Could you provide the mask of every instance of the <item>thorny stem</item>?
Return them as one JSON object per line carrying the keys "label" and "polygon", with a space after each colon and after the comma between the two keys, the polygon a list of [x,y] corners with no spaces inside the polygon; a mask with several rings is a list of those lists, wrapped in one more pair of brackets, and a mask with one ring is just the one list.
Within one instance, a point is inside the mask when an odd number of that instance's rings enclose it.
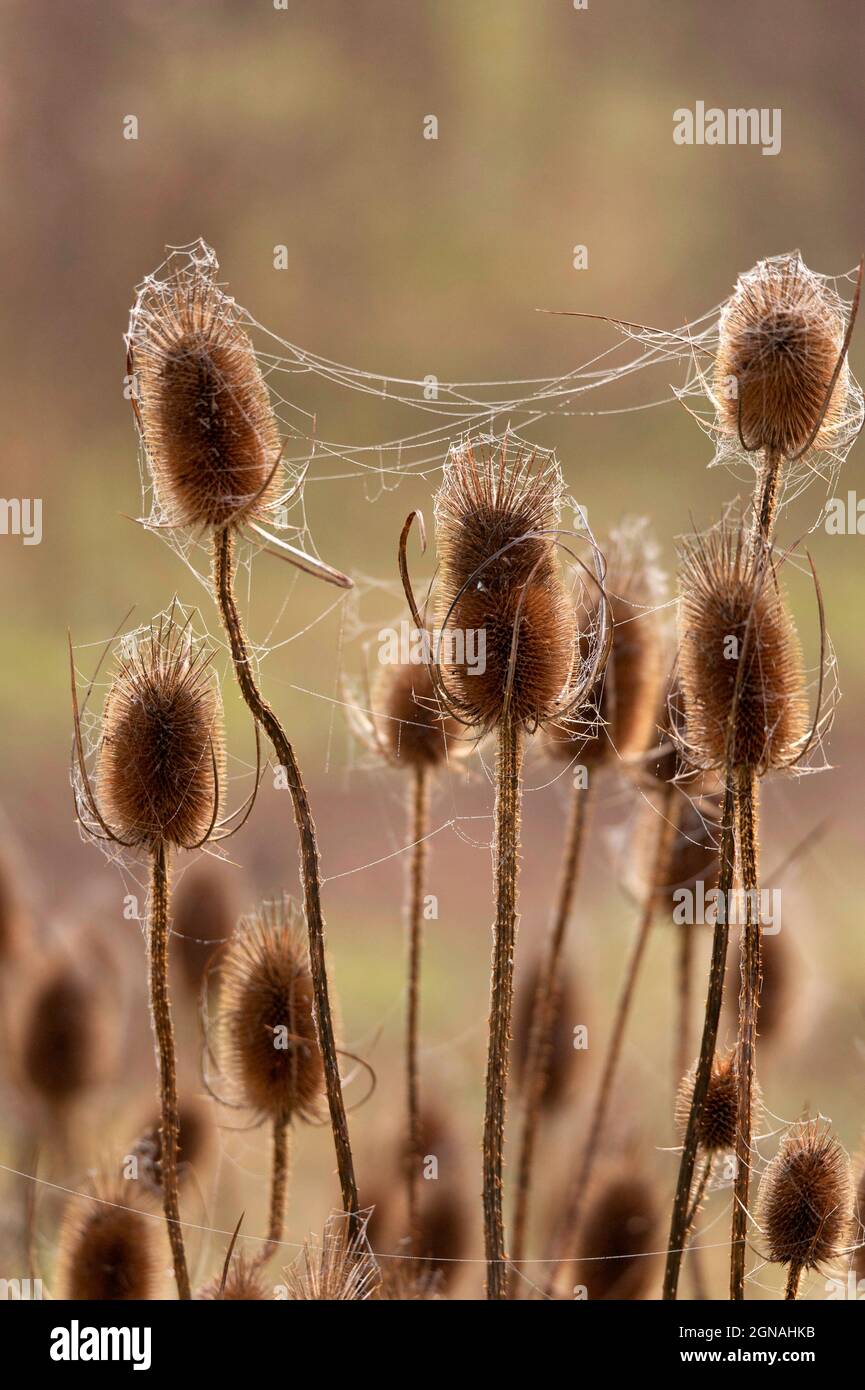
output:
{"label": "thorny stem", "polygon": [[491,999],[483,1145],[483,1207],[488,1300],[504,1300],[507,1296],[507,1276],[502,1197],[503,1150],[513,985],[513,968],[516,930],[521,788],[522,732],[517,722],[507,713],[499,726],[497,764],[494,845],[494,869],[496,893],[496,912],[491,979]]}
{"label": "thorny stem", "polygon": [[174,1040],[168,986],[168,857],[165,842],[160,842],[152,853],[148,933],[151,1017],[158,1052],[161,1114],[160,1138],[161,1146],[161,1181],[163,1204],[179,1298],[184,1301],[192,1298],[180,1218],[177,1171],[179,1121]]}
{"label": "thorny stem", "polygon": [[408,1229],[413,1246],[419,1238],[419,1215],[418,1190],[422,1155],[421,1151],[418,1048],[419,1044],[420,982],[425,875],[428,853],[429,771],[422,764],[414,768],[409,816],[409,831],[412,850],[409,865],[408,900],[408,971],[406,1033],[407,1169]]}
{"label": "thorny stem", "polygon": [[666,876],[671,841],[675,830],[670,814],[674,790],[669,784],[665,789],[653,863],[637,931],[626,968],[613,1020],[609,1043],[593,1107],[589,1129],[581,1160],[567,1195],[556,1244],[555,1261],[548,1276],[550,1290],[554,1286],[565,1257],[577,1239],[585,1198],[600,1149],[636,985],[655,913],[657,888]]}
{"label": "thorny stem", "polygon": [[802,1265],[791,1265],[789,1271],[785,1291],[785,1301],[794,1301],[797,1299],[802,1272]]}
{"label": "thorny stem", "polygon": [[255,1265],[263,1265],[271,1256],[282,1238],[289,1169],[289,1127],[286,1121],[277,1118],[273,1124],[272,1147],[272,1165],[270,1195],[270,1211],[267,1242],[255,1261]]}
{"label": "thorny stem", "polygon": [[678,1019],[674,1063],[674,1096],[678,1091],[679,1085],[688,1068],[688,1062],[691,1054],[689,1038],[692,1001],[693,927],[683,922],[678,928],[679,935],[678,948]]}
{"label": "thorny stem", "polygon": [[766,545],[770,542],[774,527],[780,493],[781,455],[776,451],[766,450],[761,465],[754,497],[755,510],[752,528],[752,544],[756,547],[761,539]]}
{"label": "thorny stem", "polygon": [[291,744],[278,718],[259,690],[254,675],[246,638],[233,595],[233,534],[229,526],[214,532],[214,585],[222,619],[229,641],[236,678],[246,704],[271,741],[279,764],[284,768],[291,795],[299,838],[305,915],[307,924],[317,1037],[323,1061],[326,1088],[344,1211],[352,1215],[358,1212],[358,1197],[337,1056],[328,987],[325,951],[325,929],[321,901],[320,867],[315,827],[300,769]]}
{"label": "thorny stem", "polygon": [[[566,930],[571,916],[590,801],[590,788],[574,784],[564,846],[556,905],[542,968],[538,978],[532,1006],[525,1073],[523,1114],[513,1229],[512,1256],[516,1276],[524,1252],[531,1188],[533,1163],[541,1111],[552,1058],[553,1034],[561,996],[560,966]],[[517,1281],[515,1276],[510,1285],[510,1296],[515,1296]]]}
{"label": "thorny stem", "polygon": [[734,811],[734,792],[732,775],[726,778],[721,828],[718,896],[721,909],[715,922],[707,999],[700,1052],[689,1116],[683,1146],[672,1212],[663,1290],[663,1298],[670,1301],[676,1298],[681,1265],[685,1244],[694,1170],[698,1151],[699,1128],[710,1079],[717,1038],[723,992],[729,931],[726,908],[733,881],[734,863],[733,829]]}
{"label": "thorny stem", "polygon": [[758,806],[758,785],[756,776],[750,768],[737,768],[735,799],[736,834],[741,883],[746,903],[746,918],[741,934],[739,1016],[736,1058],[737,1086],[737,1140],[731,1252],[730,1296],[733,1301],[744,1301],[744,1284],[752,1139],[752,1101],[754,1084],[757,1016],[762,973],[757,824]]}

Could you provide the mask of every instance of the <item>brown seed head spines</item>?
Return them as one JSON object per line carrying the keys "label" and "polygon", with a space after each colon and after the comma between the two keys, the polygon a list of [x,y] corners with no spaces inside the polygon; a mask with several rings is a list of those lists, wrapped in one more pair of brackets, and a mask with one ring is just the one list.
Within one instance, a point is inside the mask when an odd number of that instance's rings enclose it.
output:
{"label": "brown seed head spines", "polygon": [[313,990],[305,942],[300,933],[299,914],[286,897],[242,918],[221,966],[222,986],[217,1028],[220,1062],[232,1089],[232,1102],[248,1107],[277,1123],[318,1119],[323,1090],[323,1070],[313,1015]]}
{"label": "brown seed head spines", "polygon": [[765,1239],[768,1257],[773,1262],[804,1269],[816,1268],[837,1257],[850,1237],[853,1213],[853,1188],[849,1157],[824,1123],[809,1121],[788,1129],[777,1153],[768,1166],[762,1180],[758,1201],[757,1220]]}
{"label": "brown seed head spines", "polygon": [[422,661],[385,666],[373,692],[374,721],[381,746],[397,764],[418,769],[432,769],[446,762],[450,756],[452,741],[460,735],[460,726],[441,707],[428,666]]}
{"label": "brown seed head spines", "polygon": [[136,392],[136,409],[159,506],[168,524],[179,526],[221,526],[266,519],[280,495],[279,462],[281,448],[279,430],[265,382],[238,307],[213,280],[213,269],[193,262],[164,282],[146,282],[131,315],[129,336],[130,364]]}
{"label": "brown seed head spines", "polygon": [[[714,1056],[709,1084],[699,1127],[699,1146],[704,1154],[727,1153],[735,1150],[737,1129],[737,1078],[735,1064],[735,1049]],[[696,1072],[695,1066],[681,1081],[676,1100],[675,1115],[677,1129],[683,1134],[686,1130],[692,1103]],[[755,1097],[755,1111],[760,1099]]]}
{"label": "brown seed head spines", "polygon": [[807,738],[808,716],[801,648],[786,606],[775,562],[749,545],[741,527],[726,522],[707,533],[680,543],[679,661],[686,722],[686,755],[699,767],[742,766],[759,772],[792,764],[803,749]]}
{"label": "brown seed head spines", "polygon": [[58,1278],[60,1298],[101,1301],[154,1299],[158,1298],[165,1256],[161,1222],[156,1219],[148,1204],[136,1196],[134,1183],[98,1180],[92,1196],[75,1196],[67,1208],[61,1232],[58,1259]]}
{"label": "brown seed head spines", "polygon": [[188,623],[176,623],[173,612],[133,638],[131,654],[122,649],[105,704],[97,763],[97,788],[106,821],[123,842],[152,849],[161,843],[190,849],[206,838],[218,815],[224,781],[224,745],[221,702],[217,683],[209,665],[211,655],[205,644],[191,640]]}

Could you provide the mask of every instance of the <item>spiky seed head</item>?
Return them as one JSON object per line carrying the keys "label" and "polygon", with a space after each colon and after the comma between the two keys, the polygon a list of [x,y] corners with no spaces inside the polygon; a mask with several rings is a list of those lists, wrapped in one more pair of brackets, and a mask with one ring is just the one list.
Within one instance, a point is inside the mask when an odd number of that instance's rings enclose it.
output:
{"label": "spiky seed head", "polygon": [[74,1198],[67,1207],[60,1236],[58,1268],[60,1298],[103,1301],[156,1299],[159,1294],[166,1257],[163,1241],[163,1224],[130,1182],[106,1182],[100,1178],[94,1185],[93,1194]]}
{"label": "spiky seed head", "polygon": [[[820,419],[846,330],[837,306],[821,281],[796,254],[759,262],[754,269],[741,276],[721,315],[715,373],[715,392],[723,429],[734,434],[740,429],[747,448],[767,450],[788,459],[804,447]],[[830,444],[845,410],[848,378],[845,364],[833,389],[829,406],[814,443],[819,448]]]}
{"label": "spiky seed head", "polygon": [[649,1181],[629,1164],[614,1168],[599,1180],[586,1212],[580,1247],[580,1261],[576,1267],[577,1277],[586,1287],[590,1299],[638,1300],[644,1296],[652,1275],[652,1263],[645,1253],[653,1249],[658,1220],[658,1213],[655,1194]]}
{"label": "spiky seed head", "polygon": [[47,963],[37,979],[25,1014],[22,1047],[22,1068],[24,1079],[35,1094],[51,1111],[61,1110],[72,1103],[94,1082],[98,1069],[102,1033],[98,1014],[99,1006],[93,992],[76,966],[64,958]]}
{"label": "spiky seed head", "polygon": [[383,667],[373,695],[374,720],[382,746],[404,767],[420,769],[433,768],[447,761],[453,753],[454,742],[461,734],[460,725],[442,710],[427,663],[420,661]]}
{"label": "spiky seed head", "polygon": [[[560,572],[552,530],[558,525],[562,485],[560,469],[554,460],[519,453],[506,439],[494,444],[466,443],[450,451],[434,506],[440,577],[437,604],[437,626],[442,632],[441,672],[449,699],[460,719],[485,731],[495,726],[507,710],[516,721],[529,727],[552,716],[559,706],[573,668],[573,614]],[[448,634],[484,633],[486,666],[457,661],[458,649],[447,651]],[[515,631],[517,640],[513,673],[509,674]]]}
{"label": "spiky seed head", "polygon": [[[737,1078],[735,1064],[735,1049],[723,1054],[716,1053],[713,1059],[709,1084],[698,1132],[698,1143],[704,1154],[711,1154],[734,1151],[736,1145],[737,1125]],[[677,1128],[683,1136],[687,1128],[691,1108],[697,1069],[695,1065],[682,1079],[676,1098],[675,1117]],[[759,1092],[755,1089],[751,1113],[756,1114],[760,1106]]]}
{"label": "spiky seed head", "polygon": [[352,1217],[340,1212],[333,1214],[327,1220],[320,1242],[307,1242],[296,1262],[285,1271],[288,1301],[368,1301],[377,1294],[381,1279],[379,1267],[370,1250],[366,1235],[365,1212]]}
{"label": "spiky seed head", "polygon": [[314,996],[306,945],[300,930],[300,914],[287,897],[242,918],[225,956],[217,1028],[220,1065],[230,1085],[235,1101],[278,1123],[318,1118],[323,1087],[323,1068],[316,1033],[313,1009]]}
{"label": "spiky seed head", "polygon": [[747,767],[761,772],[793,762],[805,744],[808,718],[801,648],[781,590],[776,566],[750,547],[740,527],[726,524],[684,542],[680,550],[679,654],[688,752],[701,767],[725,766],[729,736],[731,765]]}
{"label": "spiky seed head", "polygon": [[[574,1052],[573,1021],[583,1015],[576,1004],[573,978],[568,968],[559,971],[546,1083],[541,1102],[550,1111],[555,1110],[564,1102],[571,1081]],[[514,1015],[512,1049],[515,1082],[519,1087],[523,1085],[529,1050],[532,1015],[542,964],[537,958],[521,979],[518,987]]]}
{"label": "spiky seed head", "polygon": [[[182,1183],[202,1167],[206,1160],[213,1138],[213,1128],[209,1112],[201,1103],[187,1100],[180,1102],[177,1146],[177,1177]],[[162,1156],[161,1117],[157,1114],[145,1125],[133,1146],[132,1153],[137,1159],[139,1179],[146,1189],[156,1194],[162,1194]]]}
{"label": "spiky seed head", "polygon": [[104,708],[97,764],[97,790],[101,812],[113,832],[124,842],[152,849],[161,843],[186,849],[204,840],[218,812],[224,778],[224,746],[221,702],[217,684],[209,668],[210,652],[205,643],[194,641],[187,623],[180,624],[172,613],[123,641]]}
{"label": "spiky seed head", "polygon": [[232,1258],[223,1286],[222,1273],[206,1283],[197,1293],[196,1299],[200,1301],[267,1301],[273,1298],[272,1292],[266,1284],[260,1268],[253,1259],[239,1253]]}
{"label": "spiky seed head", "polygon": [[[208,858],[190,866],[180,879],[174,892],[172,934],[175,957],[179,963],[184,981],[190,993],[197,998],[215,950],[231,937],[237,917],[233,895],[224,867]],[[210,976],[216,982],[216,974]]]}
{"label": "spiky seed head", "polygon": [[856,1225],[853,1235],[855,1246],[853,1254],[853,1267],[857,1280],[865,1279],[865,1223],[865,1164],[862,1165],[856,1191],[855,1209]]}
{"label": "spiky seed head", "polygon": [[[582,765],[595,768],[619,758],[634,758],[644,753],[652,739],[662,673],[663,641],[658,607],[666,590],[666,579],[658,565],[658,548],[644,518],[629,518],[612,531],[604,551],[607,564],[605,590],[613,632],[609,659],[592,700],[566,720],[550,726],[544,735],[547,752],[570,763],[576,756]],[[600,611],[597,600],[592,626],[598,626]]]}
{"label": "spiky seed head", "polygon": [[837,1257],[849,1238],[853,1214],[853,1188],[849,1158],[840,1144],[825,1125],[809,1120],[788,1130],[777,1153],[766,1169],[760,1187],[757,1209],[757,1223],[764,1236],[768,1258],[772,1262],[812,1270]]}
{"label": "spiky seed head", "polygon": [[460,1262],[466,1255],[469,1233],[469,1222],[461,1184],[457,1181],[440,1178],[435,1182],[423,1183],[418,1218],[418,1252],[423,1258],[423,1268],[437,1280],[436,1287],[441,1291],[450,1288],[460,1273]]}
{"label": "spiky seed head", "polygon": [[213,281],[213,268],[192,262],[163,282],[145,281],[132,312],[128,338],[138,414],[158,507],[166,524],[184,527],[220,526],[266,520],[281,494],[279,431],[267,388],[237,304]]}

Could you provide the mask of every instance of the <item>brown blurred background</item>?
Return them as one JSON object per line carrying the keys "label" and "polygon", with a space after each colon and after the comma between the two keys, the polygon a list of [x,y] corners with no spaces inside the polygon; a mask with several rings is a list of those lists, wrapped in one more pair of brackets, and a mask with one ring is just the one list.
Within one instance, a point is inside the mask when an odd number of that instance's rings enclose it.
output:
{"label": "brown blurred background", "polygon": [[[135,285],[175,246],[201,236],[214,247],[232,294],[268,329],[325,357],[391,376],[467,381],[557,376],[615,342],[608,326],[536,314],[538,307],[575,308],[674,328],[717,304],[756,259],[799,247],[812,269],[844,274],[865,250],[861,158],[863,9],[855,0],[703,3],[607,0],[576,12],[568,0],[354,0],[292,0],[285,12],[266,0],[5,4],[0,15],[5,63],[0,119],[5,214],[0,235],[4,283],[0,379],[5,427],[0,492],[43,498],[43,544],[0,536],[3,639],[0,796],[37,931],[62,934],[90,916],[133,957],[142,949],[136,924],[122,920],[122,878],[76,835],[68,783],[70,720],[65,640],[104,641],[131,605],[142,622],[177,593],[216,628],[209,600],[168,546],[124,518],[141,514],[135,435],[123,387],[123,336]],[[768,1056],[762,1081],[772,1113],[790,1120],[807,1105],[831,1116],[852,1150],[865,1117],[865,957],[861,936],[863,731],[862,537],[812,537],[844,692],[829,752],[835,770],[768,790],[766,863],[778,862],[828,815],[826,831],[785,880],[785,919],[798,962],[785,1050]],[[338,705],[340,675],[359,672],[365,657],[335,612],[267,660],[263,679],[294,735],[320,821],[330,943],[347,1044],[377,1067],[378,1092],[353,1118],[360,1173],[381,1174],[401,1119],[402,863],[393,855],[405,841],[400,780],[357,756]],[[706,471],[711,445],[680,406],[628,411],[668,392],[669,381],[633,379],[586,398],[585,413],[549,423],[536,436],[559,451],[568,484],[601,532],[624,512],[650,515],[669,564],[676,533],[712,521],[740,485],[720,470]],[[461,1133],[469,1193],[480,1190],[479,1139],[489,943],[487,823],[482,819],[435,836],[431,885],[441,906],[427,933],[424,1078]],[[670,1111],[670,944],[657,932],[631,1037],[619,1116],[622,1131],[639,1133],[665,1204],[675,1169]],[[429,511],[436,471],[373,497],[360,475],[316,486],[306,495],[311,529],[323,556],[351,573],[393,582],[398,528],[412,505]],[[612,785],[571,937],[589,1017],[602,1038],[634,914],[607,831],[628,809],[627,793]],[[296,882],[289,806],[268,790],[225,867],[242,904]],[[680,148],[672,142],[672,111],[696,102],[783,109],[783,151],[774,159],[753,148]],[[316,378],[297,376],[286,394],[317,415],[317,434],[329,440],[371,443],[428,426]],[[552,786],[526,800],[522,962],[541,938],[556,863],[564,797]],[[288,1238],[320,1229],[334,1190],[326,1131],[300,1138]],[[249,625],[263,637],[290,583],[286,569],[262,556],[256,563]],[[433,820],[489,815],[490,791],[480,773],[441,792]],[[276,640],[301,632],[332,600],[304,579],[296,583]],[[574,1117],[562,1123],[541,1206],[555,1207],[555,1181],[573,1151]],[[222,1137],[244,1172],[266,1171],[264,1137]],[[227,689],[230,737],[239,773],[253,755],[247,722]],[[784,519],[785,539],[795,541],[825,497],[817,487]],[[804,583],[792,595],[813,653],[814,606]],[[142,998],[137,1000],[141,1086],[151,1063]],[[860,444],[846,463],[840,490],[861,488]],[[850,353],[858,377],[865,368],[862,325]],[[210,1212],[224,1226],[239,1208],[226,1199]],[[589,269],[572,269],[574,244],[588,246]],[[108,1081],[96,1112],[113,1109],[119,1092]],[[263,1221],[263,1197],[250,1196],[248,1223]],[[273,247],[288,246],[288,271],[274,270]],[[138,116],[139,139],[123,139],[123,118]],[[438,116],[439,139],[422,139],[426,115]],[[549,780],[540,762],[529,767],[530,787]],[[725,1214],[705,1240],[724,1240]]]}

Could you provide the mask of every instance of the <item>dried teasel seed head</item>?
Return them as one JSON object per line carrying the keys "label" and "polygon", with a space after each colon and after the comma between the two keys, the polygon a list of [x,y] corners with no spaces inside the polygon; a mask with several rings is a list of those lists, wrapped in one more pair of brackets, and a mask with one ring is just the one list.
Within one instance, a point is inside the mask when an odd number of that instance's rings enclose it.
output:
{"label": "dried teasel seed head", "polygon": [[[179,1106],[177,1165],[178,1180],[182,1181],[204,1166],[213,1140],[213,1127],[208,1110],[200,1102],[182,1101]],[[147,1190],[157,1194],[162,1193],[162,1159],[161,1116],[155,1115],[143,1128],[132,1149],[132,1154],[137,1158],[139,1179]]]}
{"label": "dried teasel seed head", "polygon": [[335,1213],[328,1218],[321,1240],[314,1244],[307,1242],[297,1261],[285,1271],[287,1297],[289,1301],[366,1301],[376,1297],[381,1281],[380,1270],[370,1250],[366,1235],[365,1212],[352,1217],[342,1213]]}
{"label": "dried teasel seed head", "polygon": [[180,878],[173,895],[172,937],[175,957],[181,969],[184,982],[190,994],[197,997],[215,951],[231,937],[237,918],[234,897],[223,867],[211,860],[203,859],[188,868]]}
{"label": "dried teasel seed head", "polygon": [[[605,596],[613,626],[612,643],[607,664],[592,700],[560,724],[551,725],[545,733],[545,747],[550,754],[570,763],[574,758],[587,767],[598,767],[620,758],[633,759],[644,754],[653,737],[664,655],[659,606],[666,591],[666,578],[658,566],[658,548],[644,518],[629,518],[612,531],[604,550],[606,561]],[[601,600],[596,600],[592,626],[598,626]]]}
{"label": "dried teasel seed head", "polygon": [[203,1285],[196,1295],[198,1301],[268,1301],[273,1299],[273,1292],[266,1284],[260,1267],[253,1258],[238,1254],[232,1258],[224,1282],[221,1273]]}
{"label": "dried teasel seed head", "polygon": [[813,1269],[837,1257],[850,1236],[853,1213],[853,1189],[849,1157],[838,1141],[825,1126],[813,1120],[788,1129],[777,1153],[763,1175],[757,1203],[757,1222],[764,1236],[769,1261],[804,1269]]}
{"label": "dried teasel seed head", "polygon": [[856,1190],[855,1211],[856,1223],[853,1235],[855,1246],[853,1253],[853,1267],[857,1280],[865,1279],[865,1164],[863,1162]]}
{"label": "dried teasel seed head", "polygon": [[580,1243],[580,1260],[576,1266],[576,1280],[585,1286],[590,1299],[638,1300],[644,1297],[652,1276],[652,1261],[646,1253],[653,1249],[658,1222],[658,1212],[655,1195],[650,1182],[629,1165],[617,1167],[600,1179],[588,1205]]}
{"label": "dried teasel seed head", "polygon": [[97,762],[97,787],[102,813],[111,829],[125,843],[154,849],[159,843],[188,848],[205,841],[216,820],[223,781],[224,750],[221,701],[216,681],[209,668],[210,652],[205,644],[193,640],[187,623],[176,622],[173,612],[153,622],[148,629],[124,639],[103,712],[102,729]]}
{"label": "dried teasel seed head", "polygon": [[[435,504],[436,535],[440,572],[436,623],[442,634],[441,673],[451,706],[463,722],[486,731],[495,726],[507,712],[517,722],[531,727],[557,712],[573,669],[573,611],[561,577],[552,530],[558,526],[562,486],[561,472],[553,459],[519,453],[506,439],[495,443],[465,443],[449,452]],[[457,661],[458,650],[447,652],[449,635],[484,634],[484,662]],[[510,671],[515,633],[517,638],[514,664]]]}
{"label": "dried teasel seed head", "polygon": [[419,1211],[417,1249],[423,1260],[423,1269],[436,1278],[436,1288],[443,1292],[454,1283],[461,1270],[460,1261],[465,1258],[469,1239],[469,1220],[461,1183],[440,1177],[437,1181],[423,1184]]}
{"label": "dried teasel seed head", "polygon": [[[824,284],[795,253],[759,262],[754,269],[741,276],[721,315],[715,373],[715,394],[724,431],[741,435],[749,450],[764,450],[787,459],[804,448],[820,420],[846,333],[837,298],[829,294]],[[845,410],[848,386],[846,363],[834,386],[826,413],[814,442],[817,449],[831,444]]]}
{"label": "dried teasel seed head", "polygon": [[[573,1026],[582,1013],[576,1002],[576,993],[571,973],[565,968],[559,972],[556,1005],[550,1040],[551,1044],[547,1067],[547,1077],[542,1099],[543,1106],[550,1111],[557,1109],[565,1101],[572,1076],[572,1064],[575,1056]],[[521,979],[515,1002],[512,1046],[515,1081],[520,1088],[523,1083],[528,1056],[532,1015],[542,963],[538,958]]]}
{"label": "dried teasel seed head", "polygon": [[221,1069],[230,1084],[233,1101],[281,1124],[297,1119],[311,1121],[318,1117],[323,1088],[323,1069],[313,1014],[313,987],[299,913],[287,897],[241,919],[222,966],[222,986],[217,1025],[217,1043]]}
{"label": "dried teasel seed head", "polygon": [[[735,1150],[737,1129],[737,1079],[735,1065],[735,1049],[723,1054],[716,1054],[713,1060],[708,1089],[698,1132],[698,1144],[705,1155]],[[695,1065],[681,1080],[676,1100],[675,1119],[677,1130],[684,1136],[689,1119],[697,1069]],[[755,1117],[761,1106],[759,1089],[755,1086],[753,1097],[752,1113]]]}
{"label": "dried teasel seed head", "polygon": [[392,759],[407,767],[423,769],[433,768],[446,762],[453,754],[456,740],[461,734],[460,725],[443,711],[435,691],[429,667],[422,661],[384,667],[373,693],[374,723],[381,746]]}
{"label": "dried teasel seed head", "polygon": [[140,290],[130,318],[128,342],[135,408],[163,524],[183,527],[221,526],[266,520],[281,496],[280,436],[269,394],[239,307],[213,280],[216,267],[192,259],[163,281],[148,279]]}
{"label": "dried teasel seed head", "polygon": [[99,1179],[92,1195],[75,1197],[67,1208],[60,1236],[58,1263],[60,1297],[75,1300],[150,1300],[159,1296],[166,1256],[162,1222],[136,1192],[134,1182],[107,1183]]}
{"label": "dried teasel seed head", "polygon": [[61,1111],[74,1102],[94,1081],[98,1073],[102,1034],[99,1017],[99,1003],[93,990],[75,964],[59,958],[43,967],[35,980],[24,1016],[21,1052],[21,1069],[25,1082],[50,1112]]}
{"label": "dried teasel seed head", "polygon": [[685,710],[687,751],[695,763],[705,768],[725,766],[728,760],[733,767],[744,766],[760,772],[792,763],[806,742],[808,717],[801,649],[778,580],[777,567],[750,547],[741,528],[727,524],[684,542],[681,547],[679,622],[681,680]]}

